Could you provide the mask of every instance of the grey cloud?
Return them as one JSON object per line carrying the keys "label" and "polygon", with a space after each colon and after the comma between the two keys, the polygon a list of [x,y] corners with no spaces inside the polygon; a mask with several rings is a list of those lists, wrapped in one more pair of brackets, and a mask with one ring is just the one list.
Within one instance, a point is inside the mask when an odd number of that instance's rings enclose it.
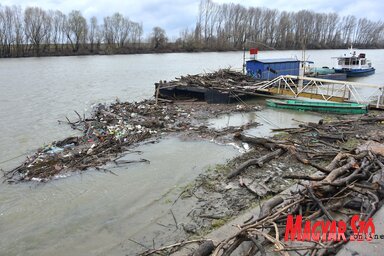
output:
{"label": "grey cloud", "polygon": [[[127,1],[109,0],[85,0],[81,1],[75,0],[37,0],[33,1],[25,0],[3,0],[1,5],[19,5],[24,8],[27,6],[39,6],[45,9],[57,9],[65,13],[75,9],[79,10],[88,18],[95,16],[101,19],[116,12],[119,12],[137,22],[142,22],[146,33],[148,33],[155,26],[159,26],[163,28],[167,31],[169,36],[178,36],[178,32],[188,27],[191,28],[195,25],[200,0],[143,0],[135,1],[131,0]],[[312,10],[318,12],[335,12],[341,15],[354,15],[359,18],[366,17],[369,19],[379,20],[384,9],[384,4],[378,0],[353,0],[336,0],[311,1],[305,0],[276,0],[272,1],[268,0],[255,0],[251,1],[231,0],[213,0],[217,3],[238,3],[247,6],[262,7],[290,11],[296,11],[304,9]]]}

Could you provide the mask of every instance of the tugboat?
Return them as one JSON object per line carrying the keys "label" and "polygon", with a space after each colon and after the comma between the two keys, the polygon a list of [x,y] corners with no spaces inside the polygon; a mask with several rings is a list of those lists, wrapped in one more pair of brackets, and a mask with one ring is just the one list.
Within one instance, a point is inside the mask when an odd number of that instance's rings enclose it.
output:
{"label": "tugboat", "polygon": [[358,56],[356,52],[351,46],[349,56],[346,55],[348,54],[344,54],[344,56],[338,57],[334,57],[337,58],[337,67],[335,68],[335,72],[338,73],[344,73],[349,77],[359,77],[364,76],[371,75],[375,73],[375,69],[372,65],[371,61],[366,59],[366,57],[365,53],[359,53]]}

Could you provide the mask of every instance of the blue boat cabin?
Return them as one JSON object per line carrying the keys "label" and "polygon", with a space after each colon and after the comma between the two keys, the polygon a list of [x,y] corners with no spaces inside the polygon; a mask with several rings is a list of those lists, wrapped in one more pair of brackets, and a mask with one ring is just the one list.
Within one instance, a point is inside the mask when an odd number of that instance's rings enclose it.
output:
{"label": "blue boat cabin", "polygon": [[247,75],[251,76],[257,79],[264,80],[270,80],[282,75],[292,75],[299,76],[300,61],[292,58],[287,58],[285,59],[270,59],[248,60],[246,63],[246,67]]}

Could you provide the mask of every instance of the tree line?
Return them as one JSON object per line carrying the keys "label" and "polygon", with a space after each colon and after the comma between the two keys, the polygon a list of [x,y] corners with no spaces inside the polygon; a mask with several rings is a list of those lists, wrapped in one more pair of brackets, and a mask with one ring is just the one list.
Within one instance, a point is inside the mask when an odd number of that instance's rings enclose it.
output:
{"label": "tree line", "polygon": [[181,40],[186,46],[216,49],[240,49],[245,46],[256,46],[261,48],[292,49],[303,49],[345,48],[351,45],[362,48],[384,48],[384,22],[380,21],[372,21],[366,18],[358,19],[352,15],[341,17],[335,13],[318,13],[306,10],[295,12],[279,11],[275,9],[252,7],[247,8],[239,4],[217,4],[210,0],[201,0],[196,25],[193,30],[186,30],[181,33]]}
{"label": "tree line", "polygon": [[306,10],[295,12],[280,11],[273,9],[254,7],[247,8],[239,4],[218,4],[210,0],[201,0],[195,26],[181,31],[178,39],[174,42],[169,42],[165,29],[158,27],[154,27],[151,34],[144,39],[142,23],[133,21],[118,12],[99,21],[95,16],[87,20],[80,11],[75,10],[66,15],[58,10],[45,10],[39,7],[28,7],[24,9],[18,6],[0,6],[0,57],[46,56],[57,55],[108,54],[151,52],[221,50],[238,50],[251,47],[278,49],[303,49],[346,48],[352,44],[356,47],[365,48],[384,48],[384,23],[380,21],[372,21],[366,18],[357,19],[354,15],[341,17],[335,13],[318,13]]}
{"label": "tree line", "polygon": [[[117,12],[111,16],[104,17],[101,24],[96,17],[92,17],[88,20],[77,10],[72,11],[67,15],[58,10],[54,11],[50,10],[47,11],[39,7],[27,7],[24,11],[18,6],[0,6],[0,57],[46,56],[55,55],[107,54],[136,52],[142,48],[143,30],[143,24],[132,21],[128,18]],[[150,47],[156,49],[163,47],[168,40],[163,29],[158,27],[154,27],[149,41],[145,47]]]}

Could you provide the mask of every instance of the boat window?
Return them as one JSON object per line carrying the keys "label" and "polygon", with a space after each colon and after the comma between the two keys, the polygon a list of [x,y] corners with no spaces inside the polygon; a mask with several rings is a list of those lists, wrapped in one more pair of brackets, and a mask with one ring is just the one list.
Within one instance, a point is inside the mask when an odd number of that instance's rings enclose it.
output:
{"label": "boat window", "polygon": [[338,63],[338,65],[343,65],[344,63],[344,61],[343,60],[339,60]]}
{"label": "boat window", "polygon": [[361,65],[365,65],[366,64],[366,60],[362,59],[361,61]]}
{"label": "boat window", "polygon": [[365,54],[364,53],[360,53],[359,56],[359,58],[365,58]]}
{"label": "boat window", "polygon": [[345,59],[345,65],[350,65],[350,59]]}

